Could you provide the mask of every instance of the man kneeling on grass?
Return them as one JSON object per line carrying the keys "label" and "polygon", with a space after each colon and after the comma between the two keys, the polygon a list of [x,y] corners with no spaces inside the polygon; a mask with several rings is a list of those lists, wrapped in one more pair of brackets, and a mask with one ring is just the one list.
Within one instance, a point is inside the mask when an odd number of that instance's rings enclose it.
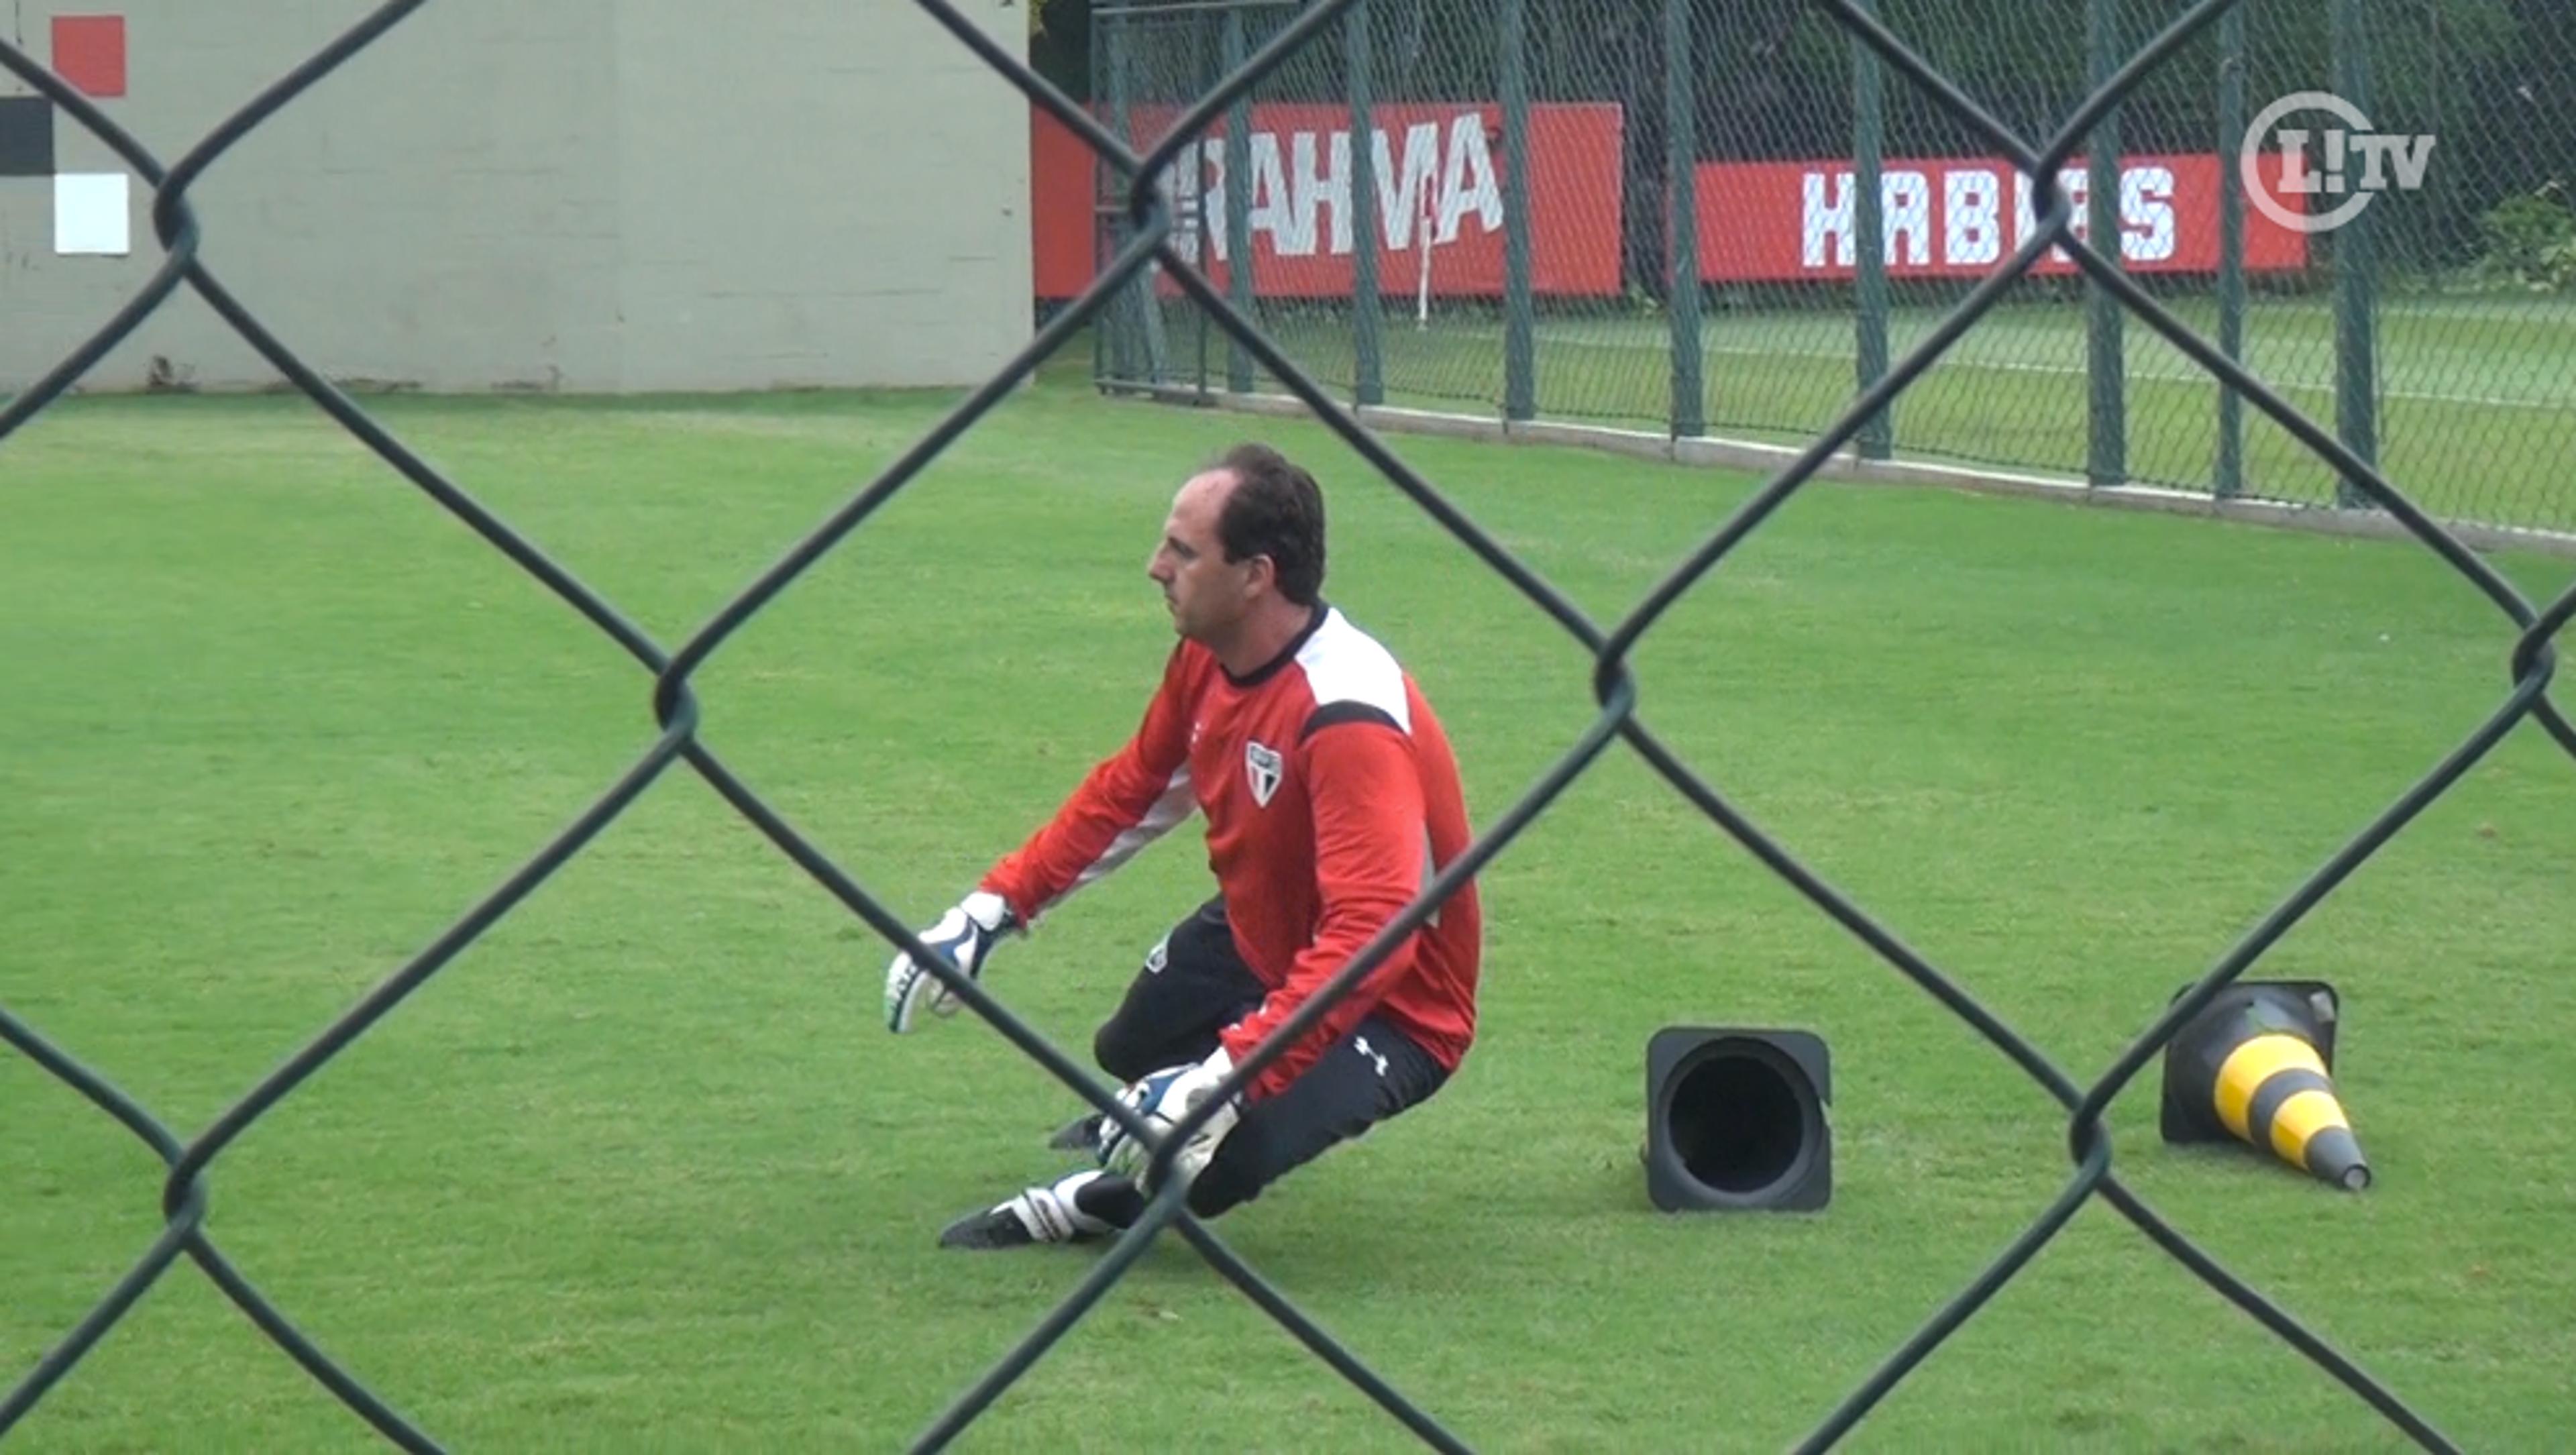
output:
{"label": "man kneeling on grass", "polygon": [[[1320,597],[1326,557],[1323,500],[1313,476],[1264,445],[1241,445],[1181,486],[1148,564],[1180,636],[1134,737],[1095,767],[1055,813],[921,939],[976,977],[991,949],[1200,810],[1217,892],[1157,942],[1093,1044],[1095,1057],[1142,1116],[1176,1123],[1379,932],[1472,841],[1456,765],[1443,729],[1414,681],[1389,652]],[[1481,938],[1478,890],[1471,879],[1175,1155],[1191,1211],[1209,1218],[1252,1198],[1291,1169],[1432,1097],[1460,1064],[1474,1038]],[[943,1246],[984,1249],[1104,1238],[1134,1223],[1148,1202],[1141,1179],[1152,1151],[1095,1111],[1060,1130],[1051,1146],[1090,1151],[1093,1164],[962,1217],[942,1232]],[[909,1032],[924,1005],[944,1015],[956,1007],[939,980],[904,953],[887,970],[888,1029]]]}

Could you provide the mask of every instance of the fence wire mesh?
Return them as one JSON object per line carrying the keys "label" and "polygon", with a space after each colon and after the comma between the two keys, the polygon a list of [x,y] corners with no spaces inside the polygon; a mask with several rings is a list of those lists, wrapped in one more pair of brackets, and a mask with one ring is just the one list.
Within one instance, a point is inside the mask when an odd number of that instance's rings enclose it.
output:
{"label": "fence wire mesh", "polygon": [[[1126,179],[1116,252],[1092,283],[1018,355],[682,644],[668,651],[385,431],[229,296],[205,264],[188,186],[260,123],[426,2],[391,0],[218,126],[168,169],[78,93],[5,40],[0,62],[105,141],[154,189],[153,226],[168,257],[146,286],[88,341],[0,411],[0,443],[53,401],[184,282],[328,415],[611,637],[653,674],[654,742],[573,824],[190,1141],[4,1007],[0,1037],[123,1124],[166,1162],[163,1232],[96,1306],[0,1400],[0,1436],[10,1432],[183,1254],[284,1351],[386,1438],[409,1450],[440,1448],[424,1430],[323,1353],[224,1256],[204,1230],[213,1162],[244,1132],[572,858],[675,763],[685,762],[855,916],[930,966],[964,1004],[1099,1110],[1150,1141],[1154,1135],[1045,1038],[926,946],[699,742],[691,678],[737,629],[862,523],[1086,323],[1160,277],[1187,299],[1188,313],[1141,299],[1167,325],[1204,316],[1214,338],[1301,398],[1354,450],[1593,654],[1598,717],[1541,778],[1230,1077],[1228,1092],[1253,1079],[1537,817],[1616,740],[1624,742],[1725,833],[1982,1036],[2066,1107],[2071,1178],[2002,1253],[1815,1426],[1800,1448],[1828,1449],[2024,1267],[2089,1198],[2104,1198],[2153,1242],[2428,1449],[2451,1443],[2401,1398],[2178,1232],[2115,1177],[2103,1113],[2172,1035],[2527,718],[2576,758],[2576,729],[2550,696],[2556,635],[2576,613],[2576,587],[2537,607],[2332,433],[2210,342],[2079,235],[2075,202],[2053,179],[2104,116],[2202,43],[2240,0],[2200,0],[2120,58],[2037,145],[2026,138],[2065,87],[1996,102],[2019,126],[1990,111],[1966,55],[1936,61],[1932,17],[1885,25],[1866,0],[1821,0],[1781,26],[1830,23],[1906,85],[1903,109],[1975,140],[2031,180],[2036,226],[1778,472],[1615,624],[1596,624],[1477,526],[1362,425],[1199,265],[1201,214],[1155,184],[1225,110],[1300,75],[1290,64],[1340,29],[1344,38],[1377,25],[1359,0],[1327,0],[1267,17],[1217,36],[1223,78],[1198,89],[1165,77],[1162,122],[1100,121],[941,0],[916,3]],[[2484,595],[2514,627],[2506,695],[2485,721],[2283,899],[2089,1084],[2080,1083],[1887,928],[1819,878],[1655,737],[1640,716],[1626,656],[1659,619],[1845,445],[2007,304],[2051,245],[2179,356],[2234,388],[2284,434],[2391,515]],[[1179,1185],[1166,1182],[1141,1219],[1014,1348],[960,1393],[918,1438],[920,1448],[944,1446],[980,1416],[1169,1229],[1414,1435],[1438,1449],[1467,1448],[1427,1408],[1385,1382],[1185,1210]],[[1158,1172],[1223,1098],[1213,1096],[1156,1150]]]}
{"label": "fence wire mesh", "polygon": [[[1813,5],[1709,0],[1366,0],[1345,25],[1256,87],[1246,123],[1251,205],[1228,218],[1212,179],[1207,227],[1262,261],[1250,308],[1296,363],[1353,401],[1795,443],[1828,426],[1850,395],[1926,336],[2036,221],[2035,195],[1957,111],[1889,77],[1877,54]],[[2252,0],[2169,55],[2066,160],[2078,236],[2116,227],[2122,263],[2164,303],[2416,491],[2437,519],[2576,532],[2576,502],[2557,469],[2576,436],[2576,133],[2556,122],[2576,99],[2576,11],[2530,0]],[[2115,299],[2062,255],[2051,255],[1858,440],[1861,450],[2312,505],[2367,506],[2367,494],[2151,331],[2124,330]],[[2080,0],[2045,16],[1962,0],[1877,0],[1875,12],[2016,131],[2041,133],[2171,18],[2165,0]],[[2267,102],[2303,92],[2350,98],[2381,133],[2436,138],[2419,186],[2393,185],[2348,225],[2304,237],[2255,211],[2223,217],[2222,178]],[[1234,28],[1258,41],[1294,12],[1285,4],[1093,0],[1095,101],[1118,106],[1117,78],[1194,91],[1215,82]],[[1104,360],[1104,379],[1237,390],[1278,385],[1243,368],[1125,352]],[[1374,197],[1354,196],[1332,153],[1291,154],[1299,138],[1382,132]],[[1527,225],[1485,184],[1487,159],[1508,178],[1526,110]],[[2311,115],[2302,157],[2330,187],[2346,181],[2341,140]],[[1477,106],[1490,133],[1480,151],[1413,128]],[[1343,198],[1377,207],[1382,256],[1350,248]],[[1439,225],[1427,245],[1416,234],[1425,191]],[[1851,242],[1874,233],[1886,240],[1875,267]],[[2338,197],[2281,198],[2317,215]],[[1350,275],[1376,262],[1376,291]]]}

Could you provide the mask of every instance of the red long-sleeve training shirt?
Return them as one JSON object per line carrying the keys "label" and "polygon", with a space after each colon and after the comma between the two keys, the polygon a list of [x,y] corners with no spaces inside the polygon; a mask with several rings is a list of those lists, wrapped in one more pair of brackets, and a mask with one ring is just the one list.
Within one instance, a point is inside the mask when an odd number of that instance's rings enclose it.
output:
{"label": "red long-sleeve training shirt", "polygon": [[[1415,683],[1383,646],[1321,603],[1312,626],[1268,666],[1238,680],[1201,644],[1180,642],[1132,740],[1093,768],[1052,819],[990,870],[980,886],[1004,897],[1027,924],[1199,810],[1207,817],[1207,846],[1239,954],[1270,992],[1254,1012],[1220,1035],[1238,1063],[1338,971],[1472,840],[1456,765],[1442,728]],[[1256,1097],[1280,1090],[1373,1009],[1454,1071],[1474,1039],[1481,938],[1479,895],[1470,880],[1251,1086]]]}

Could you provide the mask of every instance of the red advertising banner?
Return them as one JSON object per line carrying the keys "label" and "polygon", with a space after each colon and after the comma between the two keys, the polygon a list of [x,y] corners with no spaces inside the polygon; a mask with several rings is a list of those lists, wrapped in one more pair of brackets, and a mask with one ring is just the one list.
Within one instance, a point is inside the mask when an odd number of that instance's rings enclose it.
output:
{"label": "red advertising banner", "polygon": [[[1370,143],[1376,208],[1377,276],[1384,294],[1412,298],[1426,285],[1431,296],[1499,296],[1504,288],[1504,204],[1500,110],[1492,104],[1384,104],[1373,109]],[[1349,297],[1355,280],[1354,147],[1347,106],[1276,103],[1254,105],[1248,137],[1250,262],[1256,296],[1271,298]],[[1616,104],[1532,105],[1529,196],[1532,290],[1542,296],[1615,296],[1620,292],[1622,112]],[[1070,299],[1095,275],[1093,155],[1050,114],[1032,108],[1032,202],[1037,295],[1047,299]],[[1232,265],[1224,232],[1226,147],[1221,126],[1183,150],[1167,184],[1182,224],[1174,245],[1223,287]],[[1179,115],[1170,108],[1137,108],[1130,134],[1151,137]],[[1196,214],[1204,219],[1208,256],[1203,258]]]}
{"label": "red advertising banner", "polygon": [[1070,300],[1089,284],[1095,273],[1095,157],[1089,148],[1069,129],[1042,108],[1031,105],[1031,215],[1035,294],[1042,300]]}
{"label": "red advertising banner", "polygon": [[[1701,277],[1711,281],[1844,280],[1855,275],[1855,182],[1848,160],[1765,163],[1704,163],[1697,169],[1697,224]],[[1883,253],[1890,277],[1971,277],[1991,272],[2036,228],[2032,182],[2007,162],[1982,158],[1889,159],[1881,174]],[[2131,273],[2213,273],[2219,264],[2219,188],[2234,175],[2216,154],[2152,154],[2121,158],[2119,207],[2121,255]],[[2243,267],[2256,272],[2295,271],[2307,264],[2306,236],[2247,207]],[[2080,159],[2060,171],[2060,184],[2074,204],[2074,233],[2088,241],[2089,171]],[[2063,249],[2050,248],[2033,268],[2042,275],[2075,271]],[[2274,188],[2289,210],[2304,212],[2302,196]]]}

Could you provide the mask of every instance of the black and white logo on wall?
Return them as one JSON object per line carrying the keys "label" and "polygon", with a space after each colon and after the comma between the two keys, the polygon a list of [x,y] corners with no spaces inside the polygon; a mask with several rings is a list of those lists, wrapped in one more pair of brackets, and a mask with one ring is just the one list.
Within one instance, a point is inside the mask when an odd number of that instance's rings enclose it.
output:
{"label": "black and white logo on wall", "polygon": [[[127,171],[62,165],[62,151],[75,148],[113,162],[107,147],[42,93],[0,94],[0,209],[14,210],[35,192],[28,181],[51,181],[53,250],[57,255],[125,256],[132,250],[133,179]],[[92,101],[111,101],[126,94],[126,22],[121,14],[85,14],[52,17],[50,55],[38,57],[73,90]]]}

